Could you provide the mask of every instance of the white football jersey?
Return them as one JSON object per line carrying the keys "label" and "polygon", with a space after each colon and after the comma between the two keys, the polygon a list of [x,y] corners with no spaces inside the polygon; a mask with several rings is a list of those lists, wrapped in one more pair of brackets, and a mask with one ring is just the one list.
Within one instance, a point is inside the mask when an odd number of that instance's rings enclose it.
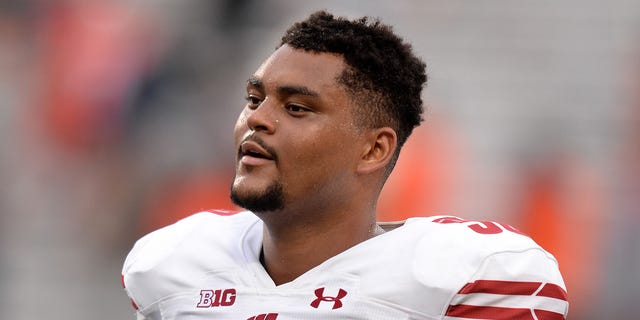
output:
{"label": "white football jersey", "polygon": [[555,259],[532,240],[509,226],[487,221],[480,222],[445,216],[408,219],[404,225],[361,243],[329,259],[290,282],[276,286],[259,261],[262,244],[263,222],[250,212],[233,214],[202,212],[145,236],[137,242],[125,261],[122,281],[140,319],[157,320],[202,320],[207,319],[252,320],[360,319],[364,320],[401,319],[509,319],[554,320],[565,319],[568,309],[566,290]]}

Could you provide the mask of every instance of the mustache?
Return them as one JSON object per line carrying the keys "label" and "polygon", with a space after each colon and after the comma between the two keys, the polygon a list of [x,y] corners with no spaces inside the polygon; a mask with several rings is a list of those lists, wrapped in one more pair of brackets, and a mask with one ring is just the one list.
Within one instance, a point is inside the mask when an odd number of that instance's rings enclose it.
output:
{"label": "mustache", "polygon": [[[244,143],[244,142],[249,141],[253,142],[257,144],[271,155],[273,161],[277,163],[278,162],[278,158],[277,154],[273,148],[266,143],[263,139],[256,135],[252,134],[244,138],[239,145],[240,146]],[[242,153],[242,150],[239,146],[238,151],[238,152],[239,157]]]}

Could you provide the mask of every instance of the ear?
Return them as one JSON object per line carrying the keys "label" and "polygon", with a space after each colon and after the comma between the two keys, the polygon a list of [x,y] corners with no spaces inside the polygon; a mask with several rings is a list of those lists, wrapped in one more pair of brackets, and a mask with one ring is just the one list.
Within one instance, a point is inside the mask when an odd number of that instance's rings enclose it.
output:
{"label": "ear", "polygon": [[391,160],[395,151],[397,144],[397,136],[395,131],[389,127],[384,127],[373,129],[367,134],[366,140],[357,169],[358,174],[368,174],[384,168]]}

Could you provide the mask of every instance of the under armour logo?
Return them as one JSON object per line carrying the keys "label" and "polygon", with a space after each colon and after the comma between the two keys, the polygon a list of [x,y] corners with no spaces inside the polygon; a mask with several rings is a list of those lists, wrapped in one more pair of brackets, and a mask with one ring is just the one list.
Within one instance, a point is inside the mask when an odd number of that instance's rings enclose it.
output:
{"label": "under armour logo", "polygon": [[332,309],[336,309],[340,308],[344,305],[341,300],[343,298],[347,295],[347,291],[343,290],[344,289],[339,289],[337,296],[334,297],[330,296],[324,296],[324,292],[325,288],[323,287],[317,289],[314,291],[317,298],[309,305],[317,309],[321,302],[334,302]]}

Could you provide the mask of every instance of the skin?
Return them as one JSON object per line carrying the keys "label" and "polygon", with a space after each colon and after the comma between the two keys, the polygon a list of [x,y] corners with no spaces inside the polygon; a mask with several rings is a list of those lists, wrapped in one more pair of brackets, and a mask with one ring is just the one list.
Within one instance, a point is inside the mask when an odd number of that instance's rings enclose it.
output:
{"label": "skin", "polygon": [[[357,105],[337,80],[347,65],[340,55],[308,52],[285,45],[274,52],[247,81],[247,104],[239,116],[234,131],[234,141],[238,151],[244,148],[254,149],[258,146],[270,152],[269,159],[244,155],[239,151],[236,164],[236,175],[232,187],[233,192],[239,195],[259,195],[276,182],[283,185],[284,208],[271,211],[254,212],[264,223],[263,249],[266,269],[276,285],[289,282],[326,260],[351,247],[384,232],[376,224],[375,213],[377,198],[384,182],[384,168],[390,161],[397,142],[395,131],[388,127],[376,128],[362,128],[355,125],[354,114],[365,107]],[[257,138],[262,142],[247,142]]]}

